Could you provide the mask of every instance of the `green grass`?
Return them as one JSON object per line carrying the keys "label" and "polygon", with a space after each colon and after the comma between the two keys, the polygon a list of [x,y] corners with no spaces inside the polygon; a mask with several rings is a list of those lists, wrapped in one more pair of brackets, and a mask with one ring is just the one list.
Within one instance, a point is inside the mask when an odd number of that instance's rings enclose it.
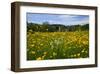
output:
{"label": "green grass", "polygon": [[82,31],[78,32],[33,32],[35,33],[28,32],[27,35],[27,60],[41,60],[56,59],[64,59],[79,58],[88,58],[89,56],[89,35],[88,31]]}

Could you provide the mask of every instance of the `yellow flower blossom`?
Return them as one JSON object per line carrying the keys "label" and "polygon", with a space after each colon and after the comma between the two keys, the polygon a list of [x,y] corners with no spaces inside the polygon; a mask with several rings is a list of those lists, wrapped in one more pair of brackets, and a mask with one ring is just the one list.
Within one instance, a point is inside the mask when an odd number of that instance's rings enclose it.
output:
{"label": "yellow flower blossom", "polygon": [[44,55],[48,54],[46,53],[48,52],[44,52]]}
{"label": "yellow flower blossom", "polygon": [[35,51],[31,51],[32,54],[35,54]]}
{"label": "yellow flower blossom", "polygon": [[44,56],[43,54],[42,59],[44,59],[45,55]]}
{"label": "yellow flower blossom", "polygon": [[35,60],[43,60],[41,59],[43,58],[39,57]]}
{"label": "yellow flower blossom", "polygon": [[84,53],[86,51],[83,50],[80,52]]}
{"label": "yellow flower blossom", "polygon": [[43,46],[42,42],[40,45]]}
{"label": "yellow flower blossom", "polygon": [[36,45],[33,44],[30,46],[34,47]]}
{"label": "yellow flower blossom", "polygon": [[78,53],[77,55],[79,58],[80,54],[80,53]]}

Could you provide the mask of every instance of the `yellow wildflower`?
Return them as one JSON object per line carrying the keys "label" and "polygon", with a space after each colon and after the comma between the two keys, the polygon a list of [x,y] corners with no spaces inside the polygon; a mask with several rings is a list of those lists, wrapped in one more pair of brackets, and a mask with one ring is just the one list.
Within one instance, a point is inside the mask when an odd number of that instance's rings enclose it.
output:
{"label": "yellow wildflower", "polygon": [[42,59],[44,59],[45,55],[44,56],[43,54]]}
{"label": "yellow wildflower", "polygon": [[42,53],[45,55],[48,53],[46,52]]}
{"label": "yellow wildflower", "polygon": [[43,58],[39,57],[35,60],[43,60],[41,59]]}
{"label": "yellow wildflower", "polygon": [[35,54],[35,51],[33,51],[30,53]]}
{"label": "yellow wildflower", "polygon": [[80,56],[80,53],[78,53],[77,56]]}
{"label": "yellow wildflower", "polygon": [[88,43],[85,41],[83,41],[83,44],[86,45]]}
{"label": "yellow wildflower", "polygon": [[39,44],[42,46],[43,46],[43,44]]}
{"label": "yellow wildflower", "polygon": [[33,44],[30,46],[34,47],[36,45]]}
{"label": "yellow wildflower", "polygon": [[83,50],[80,52],[84,53],[84,50]]}

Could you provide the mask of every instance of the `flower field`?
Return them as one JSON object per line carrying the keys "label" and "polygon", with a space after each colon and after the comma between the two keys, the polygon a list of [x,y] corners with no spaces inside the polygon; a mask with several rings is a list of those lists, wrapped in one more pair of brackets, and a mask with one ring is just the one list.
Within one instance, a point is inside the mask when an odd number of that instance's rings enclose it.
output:
{"label": "flower field", "polygon": [[89,56],[89,32],[87,31],[77,31],[75,32],[27,32],[27,60],[41,60],[56,59],[64,59],[79,58],[88,58]]}

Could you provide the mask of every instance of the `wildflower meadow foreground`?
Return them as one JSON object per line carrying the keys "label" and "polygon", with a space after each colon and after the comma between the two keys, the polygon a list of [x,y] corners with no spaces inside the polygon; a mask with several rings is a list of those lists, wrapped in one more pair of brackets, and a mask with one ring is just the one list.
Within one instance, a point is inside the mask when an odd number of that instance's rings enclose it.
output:
{"label": "wildflower meadow foreground", "polygon": [[88,31],[77,31],[75,32],[35,32],[31,33],[33,32],[28,32],[27,35],[27,60],[41,60],[56,59],[64,59],[79,58],[85,58],[89,57],[89,35]]}

